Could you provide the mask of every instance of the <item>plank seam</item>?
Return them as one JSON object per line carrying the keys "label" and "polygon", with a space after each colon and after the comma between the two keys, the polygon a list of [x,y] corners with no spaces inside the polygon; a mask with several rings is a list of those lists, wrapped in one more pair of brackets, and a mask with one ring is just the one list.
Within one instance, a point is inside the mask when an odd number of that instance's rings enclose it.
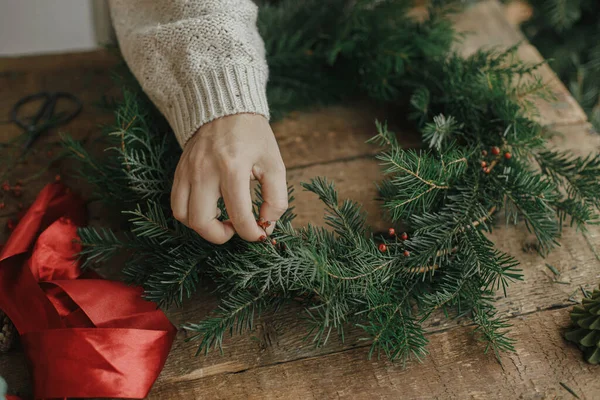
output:
{"label": "plank seam", "polygon": [[[216,376],[229,375],[235,375],[244,373],[258,369],[272,367],[285,364],[314,359],[318,359],[322,357],[326,357],[368,347],[368,345],[356,345],[350,347],[321,354],[314,356],[299,357],[297,358],[283,361],[279,361],[256,366],[252,366],[233,372],[225,372],[217,374],[205,378],[213,378]],[[524,317],[538,313],[543,313],[572,307],[575,303],[567,303],[563,304],[555,304],[533,311],[510,315],[505,319],[510,320],[521,317]],[[447,332],[455,329],[472,327],[476,325],[470,322],[469,324],[459,325],[449,327],[430,331],[425,334],[427,337]],[[204,378],[195,378],[185,382],[194,382],[203,380]],[[165,385],[170,384],[168,378],[164,383]],[[159,384],[156,388],[163,386]]]}

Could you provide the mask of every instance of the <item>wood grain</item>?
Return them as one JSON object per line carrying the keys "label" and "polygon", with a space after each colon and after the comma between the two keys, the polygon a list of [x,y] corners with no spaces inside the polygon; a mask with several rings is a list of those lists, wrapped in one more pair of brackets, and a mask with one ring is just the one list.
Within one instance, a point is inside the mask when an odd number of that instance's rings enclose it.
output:
{"label": "wood grain", "polygon": [[[176,342],[166,367],[155,386],[157,388],[209,376],[243,371],[267,365],[279,364],[310,357],[316,357],[360,347],[364,357],[367,351],[360,339],[363,335],[360,330],[350,329],[346,334],[345,344],[335,337],[324,348],[315,348],[310,341],[304,341],[306,331],[304,323],[300,317],[301,309],[292,307],[277,315],[270,315],[260,320],[254,332],[225,341],[224,355],[214,353],[196,358],[192,357],[195,351],[193,343]],[[543,259],[528,246],[534,242],[532,235],[523,227],[504,226],[501,222],[490,238],[503,250],[514,256],[520,261],[524,280],[509,287],[507,298],[497,293],[497,306],[502,316],[515,317],[539,311],[568,306],[581,297],[580,287],[590,290],[600,275],[600,261],[586,240],[574,229],[565,229],[562,246]],[[341,192],[340,199],[347,195],[363,204],[370,213],[369,220],[376,228],[387,228],[377,215],[379,208],[372,199],[375,195],[374,187],[366,182],[380,178],[376,162],[367,158],[304,168],[290,173],[290,180],[295,183],[317,175],[323,175],[336,181]],[[571,149],[578,153],[585,154],[592,150],[600,151],[600,137],[591,135],[587,123],[579,126],[561,127],[553,141],[554,145]],[[216,304],[215,299],[208,295],[199,295],[180,309],[168,311],[168,316],[176,323],[201,320]],[[317,198],[308,192],[298,193],[299,225],[322,222],[322,215]],[[469,322],[464,320],[449,320],[437,313],[425,324],[430,332],[451,329]],[[589,231],[589,241],[596,246],[600,242],[600,227]],[[362,368],[345,371],[357,379]],[[560,273],[559,278],[553,275],[547,264],[556,268]],[[465,350],[464,357],[472,357],[471,352]]]}
{"label": "wood grain", "polygon": [[0,73],[9,73],[20,72],[45,74],[52,70],[56,71],[73,68],[83,69],[92,68],[101,68],[107,70],[114,66],[119,60],[114,53],[108,50],[95,50],[72,53],[60,53],[48,55],[37,55],[21,57],[0,57]]}
{"label": "wood grain", "polygon": [[7,122],[8,112],[14,103],[24,96],[41,91],[65,91],[70,92],[77,96],[84,104],[85,109],[95,108],[103,96],[112,97],[120,95],[111,75],[112,68],[116,65],[115,57],[103,50],[91,52],[56,55],[33,56],[10,59],[0,58],[0,110],[4,111],[0,118],[0,125]]}
{"label": "wood grain", "polygon": [[[363,157],[369,157],[377,153],[380,148],[364,143],[376,134],[375,120],[385,121],[390,113],[367,104],[356,104],[347,106],[333,106],[310,111],[296,112],[283,120],[273,124],[273,129],[278,141],[283,158],[288,170],[302,168],[334,161],[347,160]],[[399,128],[396,121],[390,121],[389,128],[393,131],[402,131],[402,142],[405,147],[417,147],[421,144],[420,136],[416,132],[406,128]]]}
{"label": "wood grain", "polygon": [[[428,323],[431,355],[422,366],[415,364],[403,370],[385,360],[366,360],[365,344],[357,340],[363,335],[357,330],[349,330],[345,344],[335,337],[325,348],[316,348],[304,339],[304,323],[297,315],[303,310],[294,306],[277,315],[267,315],[258,322],[254,332],[225,341],[223,357],[217,353],[194,358],[195,344],[183,342],[186,333],[180,332],[165,368],[151,395],[156,399],[206,398],[394,398],[570,398],[557,382],[562,381],[571,387],[583,398],[599,398],[598,369],[582,364],[576,350],[565,345],[560,338],[560,328],[566,324],[566,308],[579,294],[579,285],[589,289],[600,276],[600,264],[589,244],[571,229],[566,230],[561,247],[544,260],[528,249],[532,237],[523,229],[500,225],[491,238],[521,262],[525,281],[510,287],[508,298],[498,296],[498,306],[502,314],[513,319],[518,342],[517,353],[504,357],[504,366],[499,366],[493,358],[482,354],[480,346],[472,340],[465,320],[448,320],[437,314]],[[384,119],[392,113],[362,103],[297,113],[273,126],[288,168],[288,180],[296,186],[297,225],[322,224],[323,208],[316,196],[301,190],[297,184],[316,176],[325,176],[336,181],[341,198],[348,197],[362,203],[374,230],[388,229],[377,204],[374,182],[381,179],[378,165],[372,157],[377,148],[363,144],[374,132],[374,117]],[[91,104],[114,89],[108,78],[108,70],[115,60],[104,51],[83,54],[0,60],[0,99],[15,99],[37,90],[67,88]],[[558,97],[557,103],[539,103],[541,123],[557,127],[559,134],[554,140],[556,147],[573,149],[583,154],[600,149],[599,137],[590,134],[584,114],[549,68],[540,70]],[[523,39],[523,35],[506,21],[497,1],[485,1],[469,9],[456,20],[459,31],[471,31],[459,49],[466,55],[483,45],[509,46]],[[218,302],[210,293],[213,287],[207,286],[182,308],[166,311],[175,324],[201,320]],[[0,357],[0,374],[6,377],[12,390],[27,394],[30,387],[21,352]],[[98,133],[93,126],[111,119],[109,114],[87,111],[65,129],[83,137]],[[22,201],[29,201],[43,184],[68,165],[55,166],[28,188]],[[18,133],[1,122],[12,102],[0,100],[0,143],[4,143]],[[518,53],[526,61],[537,62],[542,60],[538,52],[525,42]],[[39,169],[38,157],[21,166],[18,175],[23,178]],[[402,141],[408,147],[419,145],[418,137],[397,126]],[[600,248],[600,228],[590,231],[589,241]],[[89,193],[84,184],[68,176],[76,190]],[[552,265],[561,272],[558,284],[545,263]],[[43,145],[54,146],[51,137],[37,144],[41,156]],[[0,216],[0,227],[4,226],[6,218]],[[1,232],[1,244],[8,233]]]}
{"label": "wood grain", "polygon": [[566,343],[560,334],[568,324],[568,309],[561,309],[536,313],[513,319],[512,333],[517,341],[516,352],[504,356],[500,365],[491,354],[484,354],[482,345],[473,339],[471,326],[429,335],[431,353],[422,364],[412,363],[405,369],[384,359],[366,360],[364,349],[348,349],[318,357],[309,356],[290,362],[236,371],[234,361],[229,361],[232,371],[224,367],[217,374],[212,374],[214,368],[208,368],[183,381],[175,379],[164,385],[157,385],[150,394],[149,399],[353,399],[518,399],[568,399],[572,397],[559,383],[563,382],[583,399],[595,399],[600,391],[600,382],[597,378],[600,367],[585,364],[578,349]]}

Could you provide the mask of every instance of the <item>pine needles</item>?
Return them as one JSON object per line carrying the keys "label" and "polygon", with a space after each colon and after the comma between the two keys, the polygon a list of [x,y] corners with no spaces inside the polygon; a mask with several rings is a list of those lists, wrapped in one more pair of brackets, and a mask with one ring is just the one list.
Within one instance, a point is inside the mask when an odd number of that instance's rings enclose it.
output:
{"label": "pine needles", "polygon": [[357,202],[339,199],[334,184],[320,177],[302,185],[325,203],[327,227],[292,227],[293,214],[290,209],[272,235],[278,244],[245,242],[237,237],[221,247],[212,245],[175,220],[170,213],[169,199],[170,181],[180,152],[164,121],[139,90],[130,86],[116,112],[117,120],[110,136],[111,144],[102,162],[94,159],[72,140],[65,143],[83,163],[82,171],[110,204],[118,206],[129,220],[126,235],[86,227],[80,234],[88,264],[102,262],[119,253],[128,256],[125,273],[131,283],[144,285],[147,297],[163,306],[182,303],[198,289],[201,278],[214,281],[222,303],[209,318],[185,325],[204,352],[220,347],[225,335],[251,330],[258,315],[293,301],[302,303],[309,325],[309,336],[316,345],[325,345],[332,334],[344,335],[348,325],[360,329],[371,346],[369,356],[383,354],[395,361],[421,360],[427,353],[424,323],[438,309],[450,316],[468,316],[476,326],[475,335],[496,355],[513,349],[507,324],[494,308],[493,293],[522,278],[516,259],[499,251],[486,235],[500,210],[506,211],[507,223],[523,223],[538,237],[540,252],[547,252],[558,244],[563,220],[570,220],[582,229],[596,220],[600,197],[597,185],[600,173],[598,157],[579,158],[547,149],[540,125],[531,118],[531,96],[544,94],[542,88],[530,83],[536,67],[517,61],[514,48],[506,51],[480,51],[465,60],[449,50],[456,36],[447,17],[448,6],[435,1],[427,19],[418,23],[407,14],[411,1],[337,0],[323,8],[318,1],[296,2],[289,0],[263,7],[259,21],[268,51],[271,73],[269,93],[272,110],[278,116],[294,108],[356,96],[396,106],[399,112],[410,116],[423,136],[425,150],[404,150],[384,124],[377,123],[378,134],[371,140],[385,147],[378,156],[385,178],[380,185],[380,198],[393,226],[406,226],[409,237],[376,237],[365,223],[365,215]]}
{"label": "pine needles", "polygon": [[600,131],[600,2],[593,0],[527,0],[533,8],[533,17],[524,24],[524,31],[528,37],[546,58],[550,60],[550,65],[568,88],[587,114],[596,130]]}

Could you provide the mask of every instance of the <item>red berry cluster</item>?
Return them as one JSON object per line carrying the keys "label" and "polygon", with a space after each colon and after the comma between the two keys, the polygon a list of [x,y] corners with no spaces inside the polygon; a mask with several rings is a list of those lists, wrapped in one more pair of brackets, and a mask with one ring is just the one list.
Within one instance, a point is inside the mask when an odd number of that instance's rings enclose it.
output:
{"label": "red berry cluster", "polygon": [[[261,219],[257,220],[257,225],[265,231],[265,235],[261,235],[259,238],[259,241],[263,242],[267,241],[268,237],[267,232],[266,234],[266,229],[272,225],[272,222],[264,219],[265,218],[259,218]],[[278,244],[277,240],[273,238],[269,238],[269,242],[274,246]],[[284,249],[284,245],[282,244],[279,246],[283,249]]]}
{"label": "red berry cluster", "polygon": [[[5,181],[0,184],[0,198],[9,195],[15,198],[20,198],[23,193],[23,181],[19,179],[16,180],[14,185],[11,185],[9,181]],[[15,213],[17,218],[11,218],[7,220],[5,227],[9,230],[13,230],[16,226],[18,222],[24,215],[26,211],[26,206],[21,202],[17,202],[16,207],[19,213]],[[4,201],[0,201],[0,210],[10,207],[10,203]],[[7,214],[11,216],[11,213]]]}
{"label": "red berry cluster", "polygon": [[[388,248],[386,244],[382,243],[378,246],[379,251],[384,252],[386,252]],[[390,237],[396,237],[396,232],[394,228],[388,228],[388,233]],[[408,240],[408,234],[404,231],[399,237],[400,240],[404,241]],[[408,257],[411,253],[407,250],[406,249],[403,253],[405,257]]]}
{"label": "red berry cluster", "polygon": [[9,182],[8,181],[4,181],[1,186],[1,188],[4,192],[8,193],[12,193],[14,197],[20,197],[22,194],[22,182],[21,180],[17,180],[14,186],[11,186]]}
{"label": "red berry cluster", "polygon": [[[500,159],[501,148],[494,146],[490,149],[490,153],[494,156],[493,160],[489,163],[483,159],[480,164],[483,172],[487,174],[491,173],[492,169],[496,166]],[[509,151],[505,151],[503,157],[507,160],[511,159],[512,155]],[[483,157],[488,157],[488,151],[483,149],[481,153]]]}
{"label": "red berry cluster", "polygon": [[[23,194],[24,181],[18,178],[12,186],[9,181],[5,181],[0,184],[0,200],[4,200],[3,198],[10,194],[15,198],[20,198]],[[16,218],[11,218],[7,220],[6,225],[6,229],[13,230],[16,226],[18,222],[24,215],[27,207],[21,202],[15,205],[19,211],[16,216]],[[56,174],[54,178],[54,182],[59,182],[63,179],[60,174]],[[7,204],[5,201],[0,201],[0,210],[7,208]],[[67,192],[71,192],[69,188],[66,188]],[[9,202],[8,206],[10,206]]]}

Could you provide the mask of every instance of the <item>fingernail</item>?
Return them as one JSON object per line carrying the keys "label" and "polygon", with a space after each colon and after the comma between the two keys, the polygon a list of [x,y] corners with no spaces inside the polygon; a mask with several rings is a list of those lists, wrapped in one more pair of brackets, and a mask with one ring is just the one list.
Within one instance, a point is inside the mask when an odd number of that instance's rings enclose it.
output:
{"label": "fingernail", "polygon": [[266,221],[266,226],[268,227],[272,225],[271,221]]}
{"label": "fingernail", "polygon": [[259,239],[259,241],[263,241],[266,240],[266,236],[265,235],[261,235]]}

